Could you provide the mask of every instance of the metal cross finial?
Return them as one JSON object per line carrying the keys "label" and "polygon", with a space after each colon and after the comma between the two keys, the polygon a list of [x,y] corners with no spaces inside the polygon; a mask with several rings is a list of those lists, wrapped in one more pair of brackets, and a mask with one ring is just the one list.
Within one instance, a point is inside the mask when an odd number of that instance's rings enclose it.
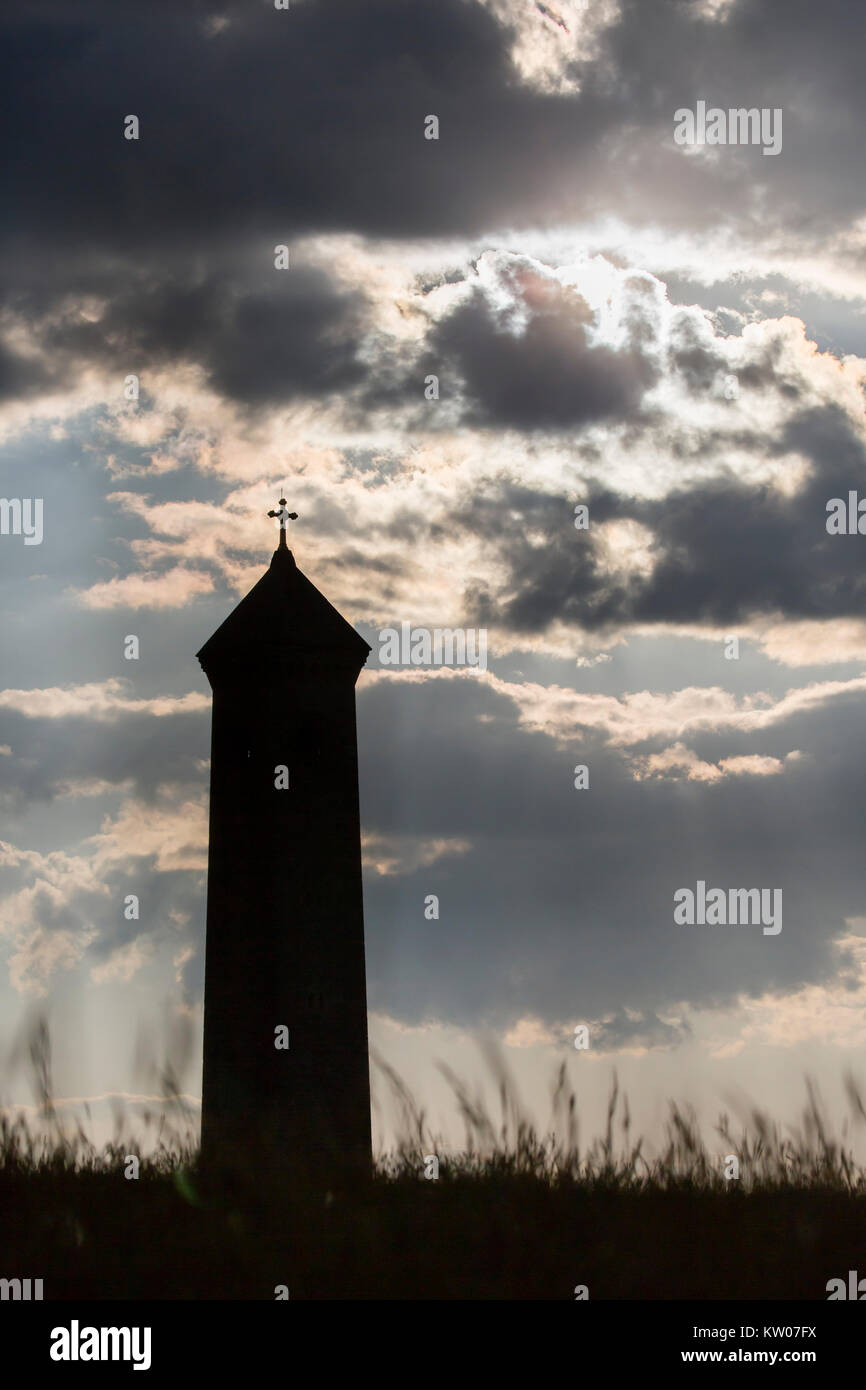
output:
{"label": "metal cross finial", "polygon": [[287,521],[297,519],[299,515],[295,512],[288,512],[286,509],[287,504],[285,496],[279,499],[279,510],[272,509],[268,512],[268,516],[272,518],[278,518],[280,522],[280,537],[279,544],[280,548],[287,548],[286,537]]}

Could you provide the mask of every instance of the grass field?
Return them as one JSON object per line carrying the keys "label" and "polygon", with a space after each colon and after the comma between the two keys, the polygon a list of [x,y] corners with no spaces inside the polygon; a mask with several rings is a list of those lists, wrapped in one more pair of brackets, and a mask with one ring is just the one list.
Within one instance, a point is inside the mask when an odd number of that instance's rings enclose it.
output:
{"label": "grass field", "polygon": [[[0,1277],[43,1278],[45,1299],[273,1299],[279,1285],[293,1298],[484,1299],[574,1299],[580,1285],[594,1299],[827,1299],[826,1282],[856,1268],[866,1277],[866,1175],[822,1121],[819,1099],[810,1087],[802,1124],[791,1138],[760,1113],[735,1137],[723,1116],[713,1154],[702,1142],[694,1116],[671,1104],[665,1146],[652,1160],[631,1134],[627,1103],[613,1084],[604,1136],[580,1152],[576,1100],[562,1067],[555,1080],[553,1121],[547,1137],[522,1120],[518,1099],[504,1076],[500,1085],[501,1116],[494,1122],[456,1077],[450,1079],[467,1128],[465,1150],[440,1159],[438,1179],[425,1178],[425,1157],[438,1151],[418,1108],[395,1072],[383,1067],[402,1115],[402,1140],[368,1179],[307,1181],[279,1168],[213,1176],[201,1172],[183,1107],[163,1129],[156,1154],[141,1160],[138,1180],[124,1178],[127,1156],[137,1150],[123,1135],[98,1153],[81,1129],[65,1130],[50,1101],[48,1070],[37,1049],[34,1060],[42,1091],[41,1129],[8,1115],[0,1129]],[[854,1120],[866,1121],[861,1095],[851,1077],[845,1082]],[[725,1179],[719,1155],[737,1156],[740,1178]]]}

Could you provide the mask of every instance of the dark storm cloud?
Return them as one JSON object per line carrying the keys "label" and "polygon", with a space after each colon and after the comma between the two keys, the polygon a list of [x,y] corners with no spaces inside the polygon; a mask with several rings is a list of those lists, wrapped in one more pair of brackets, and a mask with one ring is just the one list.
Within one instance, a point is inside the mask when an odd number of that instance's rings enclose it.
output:
{"label": "dark storm cloud", "polygon": [[[212,238],[289,233],[325,227],[415,231],[462,227],[464,199],[507,209],[508,191],[494,192],[491,170],[483,197],[470,195],[485,156],[506,173],[514,163],[522,113],[546,104],[516,93],[509,109],[498,109],[508,90],[507,35],[481,6],[448,0],[434,9],[394,0],[363,6],[340,0],[332,4],[299,3],[283,14],[266,5],[226,5],[227,30],[209,35],[200,14],[188,9],[87,6],[44,25],[36,8],[31,22],[7,22],[4,46],[11,122],[22,134],[12,153],[8,190],[22,230],[40,231],[39,217],[62,222],[66,244],[130,249],[176,238],[204,250]],[[452,155],[423,138],[423,117],[433,110],[452,123]],[[123,139],[123,117],[138,114],[143,136],[137,143]],[[473,132],[468,123],[472,106],[480,119]]]}
{"label": "dark storm cloud", "polygon": [[[10,865],[3,869],[4,897],[47,877],[58,887],[36,887],[20,943],[26,955],[34,947],[34,960],[23,978],[38,980],[42,955],[50,962],[57,934],[72,933],[82,941],[92,932],[85,958],[88,966],[100,966],[116,950],[139,940],[183,947],[190,936],[200,945],[204,920],[203,871],[197,868],[168,868],[157,859],[174,853],[181,862],[202,856],[197,826],[191,826],[190,846],[179,829],[172,844],[142,855],[126,825],[112,846],[114,816],[142,815],[142,808],[176,817],[179,799],[197,803],[207,786],[208,712],[159,717],[122,710],[109,719],[72,717],[32,718],[4,708],[0,712],[0,744],[5,742],[13,752],[0,758],[0,809],[4,829],[0,838],[13,846]],[[51,806],[51,839],[65,826],[72,843],[65,853],[93,867],[99,887],[80,883],[80,870],[65,871],[54,855],[40,868],[27,854],[24,864],[16,865],[17,849],[29,851],[43,838],[38,827]],[[197,953],[183,967],[184,987],[200,997],[202,966]],[[107,788],[97,796],[74,796],[75,787],[102,782]],[[124,909],[128,894],[138,896],[140,917],[127,920]],[[91,859],[106,835],[111,852],[102,864]],[[86,826],[93,833],[82,841]]]}
{"label": "dark storm cloud", "polygon": [[[524,431],[564,431],[607,419],[625,420],[638,415],[643,394],[658,380],[659,366],[651,360],[645,324],[637,317],[628,325],[629,341],[620,351],[591,344],[589,334],[596,321],[593,311],[579,292],[544,275],[530,262],[515,261],[508,266],[508,290],[521,321],[518,327],[504,318],[488,287],[480,287],[467,273],[449,278],[449,283],[465,282],[465,298],[441,318],[432,320],[415,358],[381,339],[376,357],[354,406],[359,422],[370,409],[399,408],[408,430],[434,431],[438,420],[423,396],[424,381],[433,374],[438,380],[442,400],[459,403],[460,423],[470,426],[496,426]],[[442,416],[441,429],[453,427],[452,412]]]}
{"label": "dark storm cloud", "polygon": [[[43,885],[35,885],[33,893],[32,916],[46,934],[76,932],[91,925],[95,916],[104,911],[104,898],[98,891],[78,891],[70,894],[61,901],[56,894],[51,892]],[[15,873],[7,871],[10,881],[16,877]],[[19,886],[30,886],[22,876],[23,880]]]}
{"label": "dark storm cloud", "polygon": [[469,424],[493,424],[520,429],[563,429],[614,416],[621,419],[634,412],[644,391],[656,382],[657,371],[636,348],[619,351],[589,345],[586,332],[594,316],[579,294],[536,279],[539,303],[531,308],[525,330],[516,334],[498,322],[493,307],[480,291],[437,324],[432,334],[429,366],[444,378],[443,392],[450,391],[449,367],[455,367],[468,401],[465,417]]}
{"label": "dark storm cloud", "polygon": [[[697,322],[691,310],[673,316],[670,328],[667,359],[670,370],[681,375],[691,393],[698,397],[711,391],[721,377],[730,373],[730,363],[721,350],[726,340],[718,336],[709,345],[705,337],[699,337]],[[804,386],[802,375],[796,376],[784,364],[786,344],[781,336],[775,336],[755,350],[752,360],[738,366],[736,377],[738,388],[746,391],[773,390],[786,400],[793,400],[802,394]]]}
{"label": "dark storm cloud", "polygon": [[[540,632],[556,619],[578,626],[596,626],[605,620],[600,614],[613,614],[627,605],[623,591],[612,593],[589,532],[575,533],[573,508],[567,498],[557,498],[505,480],[482,495],[462,499],[451,514],[450,526],[483,539],[498,551],[509,575],[498,590],[484,583],[470,585],[465,595],[469,620],[483,626],[502,627],[512,632]],[[616,496],[598,491],[591,496],[591,518],[598,523],[622,515]],[[541,546],[529,538],[541,532],[547,537]]]}
{"label": "dark storm cloud", "polygon": [[[73,7],[32,5],[3,22],[7,128],[14,132],[5,173],[7,204],[13,211],[4,236],[22,271],[35,264],[52,277],[84,249],[126,257],[173,244],[205,254],[214,244],[253,236],[274,242],[303,231],[343,229],[402,236],[465,233],[595,213],[599,206],[667,224],[717,225],[734,220],[749,234],[766,236],[768,220],[787,220],[807,238],[863,208],[864,149],[858,134],[865,101],[860,68],[866,12],[844,0],[740,0],[722,24],[706,22],[680,0],[623,0],[617,22],[602,34],[598,54],[578,70],[580,94],[544,94],[519,81],[509,57],[513,37],[480,3],[446,0],[430,7],[404,0],[302,2],[281,13],[268,4],[110,6],[92,1]],[[700,98],[722,106],[781,106],[785,111],[784,152],[770,159],[754,148],[726,148],[721,163],[689,158],[672,144],[673,111]],[[772,188],[760,229],[752,221],[755,186]],[[121,123],[128,112],[141,118],[141,140],[125,141]],[[429,112],[441,118],[440,141],[423,140],[423,120]],[[205,22],[219,14],[230,22],[218,33]],[[804,220],[803,173],[809,174],[809,212]]]}
{"label": "dark storm cloud", "polygon": [[[680,1042],[682,1031],[653,1019],[679,1004],[722,1007],[738,998],[834,978],[841,961],[831,942],[844,931],[844,917],[863,915],[861,826],[866,815],[866,783],[850,750],[862,743],[862,700],[854,697],[787,719],[760,733],[713,735],[724,754],[806,751],[778,776],[729,778],[717,785],[630,779],[622,755],[606,746],[600,732],[577,728],[567,751],[520,725],[508,697],[479,683],[460,680],[408,687],[384,682],[365,690],[363,674],[358,689],[364,830],[385,835],[467,839],[473,848],[399,875],[365,874],[370,1006],[411,1023],[431,1018],[504,1027],[529,1014],[552,1024],[611,1016],[609,1045],[624,1039],[658,1047]],[[762,886],[783,889],[783,931],[772,938],[756,927],[681,927],[673,922],[673,893],[699,879],[725,888]],[[590,767],[590,790],[574,791],[572,769],[577,760]],[[428,894],[439,896],[439,921],[425,920],[424,903]],[[643,1014],[629,1033],[621,1013],[625,1006]]]}
{"label": "dark storm cloud", "polygon": [[[357,291],[344,289],[318,268],[301,265],[282,275],[272,269],[263,276],[230,282],[214,276],[177,278],[168,270],[120,277],[100,318],[84,319],[59,307],[42,323],[31,320],[33,335],[44,358],[67,380],[73,379],[77,367],[84,361],[117,367],[118,374],[186,361],[200,364],[211,387],[227,398],[254,406],[347,390],[364,375],[355,353],[365,325],[364,297]],[[3,361],[0,357],[0,390],[10,394],[31,394],[37,383],[19,368],[4,384]],[[37,311],[39,295],[21,290],[16,298],[17,311],[25,317]],[[98,273],[91,282],[93,292],[108,293],[105,277]],[[46,386],[54,382],[43,372]]]}
{"label": "dark storm cloud", "polygon": [[56,379],[43,363],[29,359],[13,352],[0,342],[0,401],[30,397],[54,386]]}
{"label": "dark storm cloud", "polygon": [[634,1018],[621,1011],[593,1027],[591,1045],[601,1051],[616,1051],[624,1047],[641,1047],[654,1048],[675,1046],[687,1040],[692,1032],[687,1024],[666,1022],[653,1013],[646,1015],[640,1013]]}
{"label": "dark storm cloud", "polygon": [[159,795],[160,786],[169,782],[204,788],[208,776],[197,764],[209,755],[207,711],[156,717],[142,713],[121,713],[110,719],[84,719],[76,717],[33,719],[9,709],[0,709],[0,744],[10,746],[14,752],[0,759],[0,802],[7,817],[22,814],[29,806],[49,803],[67,783],[95,780],[119,786],[130,780],[129,794],[150,802]]}
{"label": "dark storm cloud", "polygon": [[[155,855],[129,855],[102,866],[96,886],[83,886],[78,880],[81,871],[74,859],[67,861],[65,874],[56,856],[35,867],[32,862],[4,869],[4,892],[14,895],[16,888],[33,890],[25,920],[6,921],[6,935],[12,939],[21,956],[13,974],[30,987],[56,970],[56,952],[62,961],[72,947],[74,957],[86,949],[86,966],[97,968],[109,961],[114,952],[140,941],[144,948],[144,960],[149,959],[152,945],[166,944],[177,953],[192,945],[191,953],[177,962],[186,992],[200,998],[203,979],[201,952],[204,922],[203,873],[187,869],[157,871]],[[127,919],[130,894],[138,899],[138,916]]]}
{"label": "dark storm cloud", "polygon": [[[590,530],[575,533],[569,499],[553,498],[509,481],[491,484],[485,495],[468,499],[453,512],[453,524],[495,546],[508,575],[499,585],[472,585],[465,592],[469,620],[514,633],[542,633],[555,619],[591,630],[641,623],[729,623],[782,611],[788,618],[815,619],[862,615],[866,602],[866,578],[856,537],[827,535],[827,500],[864,487],[866,460],[862,441],[843,412],[828,406],[796,415],[770,447],[774,453],[803,453],[814,467],[812,477],[792,496],[741,482],[732,475],[669,493],[662,501],[639,501],[596,489],[582,498],[590,507]],[[613,519],[632,519],[649,529],[655,563],[649,576],[638,572],[610,579],[603,566],[592,527]],[[543,544],[536,539],[539,529],[547,536]]]}
{"label": "dark storm cloud", "polygon": [[[193,870],[155,871],[153,858],[142,857],[124,860],[105,874],[104,880],[111,893],[110,901],[102,900],[91,908],[93,923],[101,928],[99,937],[89,947],[89,960],[92,965],[108,957],[113,951],[138,939],[168,940],[180,946],[184,939],[187,923],[198,943],[202,941],[205,914],[203,896],[204,874]],[[128,920],[123,909],[127,895],[135,895],[139,901],[139,917]]]}

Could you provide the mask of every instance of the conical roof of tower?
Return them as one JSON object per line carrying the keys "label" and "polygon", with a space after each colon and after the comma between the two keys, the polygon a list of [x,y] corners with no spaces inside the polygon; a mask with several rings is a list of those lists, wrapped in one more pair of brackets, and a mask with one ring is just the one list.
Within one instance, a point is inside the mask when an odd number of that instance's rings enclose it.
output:
{"label": "conical roof of tower", "polygon": [[283,543],[274,553],[268,570],[196,654],[206,674],[228,662],[237,663],[273,655],[307,657],[313,660],[360,669],[372,648],[298,568],[291,551]]}

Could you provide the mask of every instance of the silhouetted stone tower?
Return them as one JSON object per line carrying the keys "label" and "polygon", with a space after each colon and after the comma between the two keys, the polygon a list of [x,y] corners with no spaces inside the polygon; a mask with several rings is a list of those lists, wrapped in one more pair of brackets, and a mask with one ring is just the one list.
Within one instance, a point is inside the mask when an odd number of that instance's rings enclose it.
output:
{"label": "silhouetted stone tower", "polygon": [[354,686],[371,648],[298,569],[287,544],[285,499],[279,499],[280,539],[268,570],[197,654],[213,690],[203,1069],[202,1146],[204,1162],[276,1162],[288,1175],[306,1169],[318,1174],[338,1167],[371,1168],[371,1142],[356,723]]}

